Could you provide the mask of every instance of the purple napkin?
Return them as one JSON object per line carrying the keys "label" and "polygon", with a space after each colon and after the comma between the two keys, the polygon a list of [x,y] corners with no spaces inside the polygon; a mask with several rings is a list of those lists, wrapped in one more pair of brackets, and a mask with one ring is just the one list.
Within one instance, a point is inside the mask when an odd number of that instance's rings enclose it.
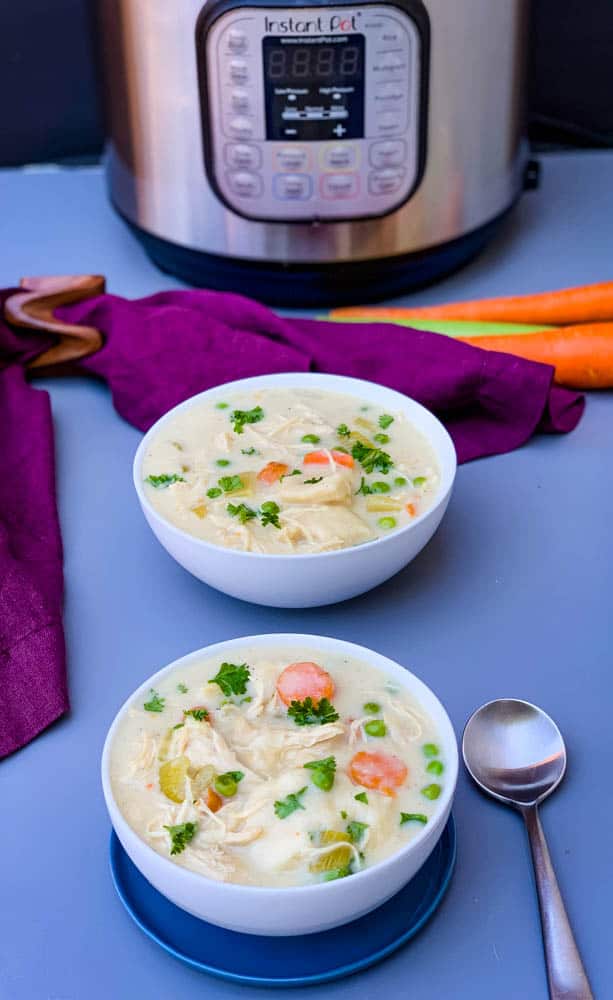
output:
{"label": "purple napkin", "polygon": [[[236,295],[199,291],[170,291],[133,302],[108,294],[57,310],[59,318],[99,328],[107,340],[102,350],[73,367],[103,377],[109,384],[116,410],[127,420],[144,431],[168,409],[197,392],[241,377],[285,371],[319,371],[354,376],[383,384],[416,398],[443,419],[454,441],[460,462],[512,450],[524,444],[535,432],[568,432],[576,426],[584,410],[583,396],[552,385],[553,368],[500,353],[484,351],[443,336],[393,325],[334,323],[280,317],[258,304]],[[0,758],[25,744],[68,709],[61,623],[61,546],[53,486],[53,441],[48,396],[26,384],[21,365],[48,345],[37,335],[12,332],[0,319],[0,444],[4,461],[0,492]]]}

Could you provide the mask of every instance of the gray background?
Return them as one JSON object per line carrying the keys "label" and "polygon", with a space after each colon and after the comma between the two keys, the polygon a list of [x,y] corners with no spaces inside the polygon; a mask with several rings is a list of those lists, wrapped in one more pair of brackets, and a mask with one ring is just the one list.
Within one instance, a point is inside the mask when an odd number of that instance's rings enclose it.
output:
{"label": "gray background", "polygon": [[[100,101],[95,19],[96,0],[1,0],[0,5],[0,166],[69,158],[98,157],[103,141],[103,115]],[[534,13],[530,58],[530,111],[531,133],[536,143],[613,145],[613,2],[609,0],[532,0]],[[492,4],[505,3],[510,0],[491,0]],[[460,6],[462,0],[449,0]]]}

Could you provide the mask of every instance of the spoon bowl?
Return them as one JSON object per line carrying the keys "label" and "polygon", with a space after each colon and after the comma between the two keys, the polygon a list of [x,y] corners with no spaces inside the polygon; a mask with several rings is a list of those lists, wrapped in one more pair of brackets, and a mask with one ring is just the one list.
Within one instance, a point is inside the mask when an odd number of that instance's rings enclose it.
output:
{"label": "spoon bowl", "polygon": [[564,776],[567,760],[566,749],[561,733],[554,721],[541,709],[527,702],[513,699],[498,699],[482,706],[470,718],[465,728],[462,747],[465,764],[472,778],[483,790],[504,803],[519,808],[542,802],[558,785]]}

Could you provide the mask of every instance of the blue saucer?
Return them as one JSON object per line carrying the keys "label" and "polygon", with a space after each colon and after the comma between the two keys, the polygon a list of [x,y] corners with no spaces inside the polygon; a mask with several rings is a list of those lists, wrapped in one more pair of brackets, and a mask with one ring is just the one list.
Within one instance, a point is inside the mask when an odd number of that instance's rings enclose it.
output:
{"label": "blue saucer", "polygon": [[114,884],[120,898],[133,920],[150,938],[175,957],[195,968],[223,979],[256,986],[287,987],[322,983],[355,973],[385,958],[416,935],[438,907],[450,882],[456,858],[456,837],[454,820],[450,818],[439,842],[425,865],[401,891],[376,911],[351,923],[323,933],[297,937],[265,937],[241,934],[219,928],[190,915],[170,902],[150,885],[131,862],[114,833],[110,842],[110,865]]}

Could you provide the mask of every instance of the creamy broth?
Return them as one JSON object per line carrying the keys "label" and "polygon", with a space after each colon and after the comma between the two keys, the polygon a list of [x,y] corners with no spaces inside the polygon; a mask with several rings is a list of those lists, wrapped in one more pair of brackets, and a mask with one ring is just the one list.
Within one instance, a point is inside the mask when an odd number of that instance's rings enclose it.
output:
{"label": "creamy broth", "polygon": [[367,662],[307,648],[251,647],[233,649],[228,664],[219,657],[177,667],[160,680],[155,690],[131,705],[121,717],[111,750],[111,779],[114,797],[126,821],[147,844],[180,866],[221,881],[276,887],[309,884],[350,876],[396,852],[414,838],[434,814],[445,779],[445,763],[432,721],[408,693]]}
{"label": "creamy broth", "polygon": [[146,496],[160,515],[190,534],[216,544],[261,553],[317,553],[360,544],[407,525],[431,506],[439,484],[439,471],[432,447],[401,412],[389,412],[354,397],[318,390],[277,388],[237,394],[202,402],[180,412],[164,424],[145,454],[142,471]]}

